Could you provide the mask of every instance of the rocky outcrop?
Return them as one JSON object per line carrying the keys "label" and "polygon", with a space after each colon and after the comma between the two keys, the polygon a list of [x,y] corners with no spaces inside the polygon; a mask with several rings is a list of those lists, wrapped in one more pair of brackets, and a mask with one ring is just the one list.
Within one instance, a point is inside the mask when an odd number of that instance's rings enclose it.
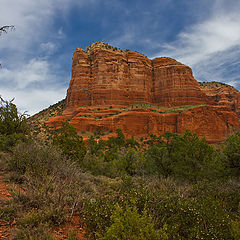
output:
{"label": "rocky outcrop", "polygon": [[237,113],[240,118],[240,93],[238,90],[231,86],[223,83],[217,82],[202,82],[200,83],[199,83],[201,90],[210,98],[211,98],[214,103],[218,105],[228,106],[231,110]]}
{"label": "rocky outcrop", "polygon": [[205,94],[201,91],[197,82],[193,77],[191,68],[176,61],[170,58],[158,58],[151,60],[139,53],[131,51],[122,51],[118,49],[111,48],[111,46],[103,43],[95,43],[87,48],[87,52],[80,48],[76,49],[73,56],[72,73],[72,77],[68,91],[67,98],[67,108],[75,108],[79,106],[112,105],[127,105],[139,103],[152,104],[167,106],[194,105],[197,104],[208,103],[209,101]]}
{"label": "rocky outcrop", "polygon": [[208,142],[219,142],[224,140],[229,133],[240,127],[239,119],[235,113],[225,107],[213,106],[197,105],[195,106],[189,106],[170,108],[157,108],[149,106],[130,106],[127,108],[114,108],[110,109],[104,108],[100,109],[83,107],[73,114],[67,114],[66,112],[61,116],[51,117],[47,124],[52,127],[60,127],[62,122],[68,119],[72,125],[76,128],[78,132],[83,133],[88,135],[95,132],[100,132],[104,134],[108,134],[115,131],[117,128],[121,128],[126,136],[145,137],[152,133],[157,135],[162,134],[167,131],[175,132],[181,134],[188,129],[195,132],[200,136],[206,138]]}
{"label": "rocky outcrop", "polygon": [[[235,129],[240,127],[239,119],[236,113],[239,110],[233,109],[233,103],[226,104],[226,95],[221,95],[221,100],[217,102],[214,91],[210,90],[197,82],[193,77],[191,68],[172,59],[164,57],[151,60],[139,53],[131,51],[123,51],[104,43],[96,43],[89,46],[86,51],[80,48],[76,49],[73,56],[72,72],[72,76],[67,94],[66,103],[66,107],[61,116],[51,117],[46,123],[51,127],[61,127],[61,122],[68,119],[73,126],[80,132],[87,134],[98,131],[108,134],[120,127],[127,136],[144,137],[152,133],[158,135],[168,131],[182,133],[188,129],[194,131],[201,136],[205,136],[209,142],[217,142],[222,141]],[[234,102],[237,109],[239,104]]]}
{"label": "rocky outcrop", "polygon": [[151,82],[152,72],[151,61],[142,55],[129,51],[113,51],[112,49],[106,48],[110,45],[96,44],[88,48],[86,52],[81,48],[77,48],[73,56],[72,73],[72,77],[68,91],[67,98],[67,108],[74,108],[80,106],[111,105],[127,105],[140,102],[143,103],[151,103]]}
{"label": "rocky outcrop", "polygon": [[176,60],[169,58],[157,58],[152,60],[153,70],[153,80],[154,98],[153,103],[165,106],[173,106],[190,105],[194,105],[204,103],[210,103],[209,100],[204,93],[200,90],[198,82],[193,77],[191,68],[176,61]]}

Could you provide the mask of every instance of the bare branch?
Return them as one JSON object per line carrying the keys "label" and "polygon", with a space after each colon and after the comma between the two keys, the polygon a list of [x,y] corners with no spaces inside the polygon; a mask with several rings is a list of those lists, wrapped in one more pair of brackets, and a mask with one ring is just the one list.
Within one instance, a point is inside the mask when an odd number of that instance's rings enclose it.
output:
{"label": "bare branch", "polygon": [[[1,37],[2,33],[7,33],[8,30],[15,30],[15,27],[12,25],[8,25],[0,27],[0,35]],[[0,64],[0,70],[2,67],[1,62]]]}
{"label": "bare branch", "polygon": [[15,27],[12,25],[8,25],[0,27],[0,35],[3,33],[7,33],[8,30],[15,30]]}

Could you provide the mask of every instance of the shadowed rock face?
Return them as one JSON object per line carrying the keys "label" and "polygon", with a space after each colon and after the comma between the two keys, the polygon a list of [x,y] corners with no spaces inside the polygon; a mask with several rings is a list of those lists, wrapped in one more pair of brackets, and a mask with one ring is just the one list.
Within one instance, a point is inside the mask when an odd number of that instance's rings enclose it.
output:
{"label": "shadowed rock face", "polygon": [[223,104],[219,104],[214,97],[215,92],[206,88],[200,87],[198,83],[193,77],[191,68],[178,62],[173,59],[164,57],[151,60],[139,53],[131,51],[124,51],[114,48],[107,44],[103,43],[96,43],[89,46],[86,51],[80,48],[76,49],[73,55],[72,72],[72,76],[67,94],[66,103],[66,108],[61,116],[51,118],[46,122],[50,126],[61,127],[61,122],[68,119],[73,126],[79,131],[93,132],[98,131],[105,132],[119,128],[128,136],[143,137],[152,133],[158,135],[168,131],[182,133],[187,129],[194,131],[201,136],[205,136],[209,142],[216,142],[223,141],[225,137],[235,129],[240,127],[239,119],[231,104],[225,104],[225,96],[221,98]]}

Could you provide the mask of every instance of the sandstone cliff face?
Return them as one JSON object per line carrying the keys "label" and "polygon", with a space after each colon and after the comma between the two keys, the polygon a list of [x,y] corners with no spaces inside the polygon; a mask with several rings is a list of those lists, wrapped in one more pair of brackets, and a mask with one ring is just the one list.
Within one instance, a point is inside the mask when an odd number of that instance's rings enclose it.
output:
{"label": "sandstone cliff face", "polygon": [[109,45],[102,43],[96,43],[89,46],[86,51],[80,48],[76,49],[73,56],[72,72],[72,76],[67,94],[66,103],[66,107],[61,116],[51,117],[46,123],[51,127],[61,127],[61,122],[68,119],[78,132],[85,132],[90,133],[98,131],[108,133],[120,127],[127,136],[144,137],[152,133],[158,135],[168,131],[182,133],[188,129],[195,132],[200,136],[205,136],[209,142],[217,142],[222,141],[235,129],[240,127],[239,118],[235,112],[239,111],[239,93],[231,90],[235,95],[230,102],[226,89],[220,91],[225,92],[218,97],[220,90],[213,90],[201,84],[201,89],[198,83],[193,77],[191,68],[178,62],[173,59],[164,57],[151,60],[141,54],[131,51],[123,51],[119,49],[113,48]]}
{"label": "sandstone cliff face", "polygon": [[67,107],[89,106],[102,105],[125,105],[134,104],[138,102],[145,103],[151,103],[151,90],[152,86],[151,84],[152,70],[151,61],[142,55],[129,51],[114,51],[111,49],[105,48],[110,45],[106,45],[96,44],[90,47],[86,53],[83,49],[77,48],[73,56],[72,73],[72,77],[68,91],[67,98]]}
{"label": "sandstone cliff face", "polygon": [[53,117],[47,122],[48,126],[55,127],[60,127],[62,122],[68,119],[72,125],[76,128],[78,132],[91,133],[99,131],[106,134],[110,132],[114,132],[117,128],[121,128],[126,136],[145,137],[152,133],[156,135],[162,134],[167,131],[179,133],[181,134],[188,129],[195,132],[201,137],[205,137],[207,141],[213,143],[222,141],[234,130],[240,127],[239,120],[236,114],[225,107],[197,105],[184,108],[176,108],[154,109],[151,107],[138,108],[134,107],[125,108],[101,109],[83,107],[72,115],[63,114],[62,116]]}
{"label": "sandstone cliff face", "polygon": [[229,85],[218,82],[204,82],[200,83],[199,82],[201,90],[210,98],[215,102],[215,104],[227,106],[233,111],[237,113],[240,118],[240,92],[238,91],[233,87]]}
{"label": "sandstone cliff face", "polygon": [[176,61],[176,60],[169,58],[157,58],[152,60],[153,68],[153,74],[154,98],[153,103],[168,106],[194,105],[204,103],[209,103],[209,100],[206,96],[200,89],[197,81],[193,77],[191,68]]}
{"label": "sandstone cliff face", "polygon": [[207,96],[201,91],[197,82],[193,77],[191,68],[182,64],[171,58],[158,58],[151,60],[139,53],[131,51],[123,51],[119,50],[113,51],[110,46],[102,43],[97,43],[89,46],[86,52],[82,48],[77,48],[73,56],[72,73],[72,77],[68,91],[67,98],[67,108],[70,107],[102,105],[126,105],[139,103],[154,104],[166,106],[175,106],[200,104],[209,102]]}

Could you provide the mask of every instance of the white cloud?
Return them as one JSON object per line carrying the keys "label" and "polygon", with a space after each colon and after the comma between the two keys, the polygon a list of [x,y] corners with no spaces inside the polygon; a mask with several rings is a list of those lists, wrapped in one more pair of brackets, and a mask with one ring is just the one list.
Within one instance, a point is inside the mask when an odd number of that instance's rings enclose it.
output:
{"label": "white cloud", "polygon": [[40,46],[41,51],[45,54],[50,55],[54,54],[56,52],[57,48],[56,44],[55,44],[52,42],[48,42],[44,43],[41,43]]}
{"label": "white cloud", "polygon": [[27,63],[22,65],[17,69],[11,69],[11,70],[4,68],[0,71],[0,81],[1,79],[0,95],[8,100],[15,98],[15,102],[22,112],[27,111],[31,114],[35,113],[48,106],[64,98],[66,94],[66,90],[67,86],[63,86],[65,81],[66,76],[61,76],[53,74],[54,68],[45,60],[32,59]]}
{"label": "white cloud", "polygon": [[47,88],[41,89],[32,89],[28,91],[14,90],[12,90],[8,88],[0,87],[1,96],[6,100],[10,100],[14,98],[14,103],[18,106],[18,110],[22,113],[26,111],[28,114],[32,115],[46,108],[64,98],[66,93],[66,89],[64,88],[52,89]]}
{"label": "white cloud", "polygon": [[202,80],[210,80],[221,81],[237,85],[239,78],[236,73],[228,72],[230,66],[235,66],[239,68],[240,52],[240,4],[235,1],[231,7],[226,7],[225,1],[216,1],[210,17],[187,28],[178,35],[176,41],[163,45],[163,50],[152,57],[163,56],[170,56],[175,58],[182,62],[191,66],[196,77]]}
{"label": "white cloud", "polygon": [[48,62],[43,60],[31,59],[27,64],[23,64],[16,69],[11,69],[3,68],[0,72],[0,79],[6,83],[8,83],[8,85],[20,90],[25,89],[34,83],[37,84],[46,84],[46,82],[51,83],[50,79],[52,80],[58,78],[52,74],[51,71],[51,67],[50,67]]}
{"label": "white cloud", "polygon": [[66,74],[59,70],[59,63],[51,64],[49,57],[58,50],[58,45],[54,39],[64,38],[64,33],[62,28],[54,29],[54,17],[61,12],[61,15],[65,15],[75,2],[79,6],[88,1],[82,0],[77,1],[73,0],[68,1],[56,0],[43,0],[39,1],[27,0],[2,0],[1,3],[0,25],[15,25],[15,31],[8,32],[8,34],[3,34],[0,38],[0,48],[2,68],[0,70],[0,95],[7,99],[15,98],[15,102],[22,111],[28,110],[31,114],[39,110],[64,98],[67,86],[67,78]]}
{"label": "white cloud", "polygon": [[186,61],[194,64],[207,58],[212,54],[222,51],[224,51],[234,46],[240,45],[240,10],[238,14],[224,14],[221,16],[216,16],[204,22],[192,26],[184,32],[180,33],[176,42],[169,44],[165,44],[166,52],[174,53],[175,55],[180,57]]}

